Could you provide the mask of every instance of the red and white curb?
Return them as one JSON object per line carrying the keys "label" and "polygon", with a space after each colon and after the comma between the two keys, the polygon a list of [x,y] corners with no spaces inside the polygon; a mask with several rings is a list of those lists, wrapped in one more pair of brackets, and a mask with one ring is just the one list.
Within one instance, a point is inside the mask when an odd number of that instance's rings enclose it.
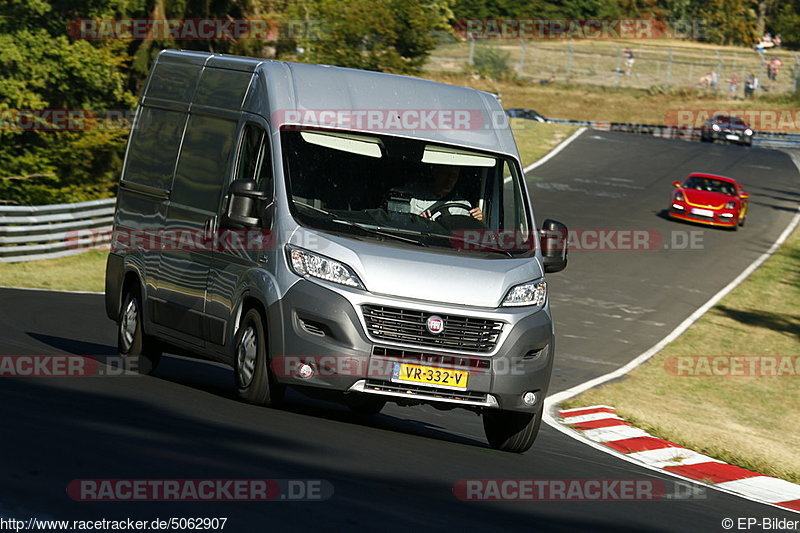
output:
{"label": "red and white curb", "polygon": [[776,478],[762,475],[698,453],[663,439],[657,438],[640,429],[633,426],[617,415],[613,407],[599,405],[572,409],[559,410],[560,421],[580,433],[584,438],[599,443],[625,455],[627,459],[638,461],[652,468],[656,468],[756,500],[795,511],[800,512],[800,485]]}

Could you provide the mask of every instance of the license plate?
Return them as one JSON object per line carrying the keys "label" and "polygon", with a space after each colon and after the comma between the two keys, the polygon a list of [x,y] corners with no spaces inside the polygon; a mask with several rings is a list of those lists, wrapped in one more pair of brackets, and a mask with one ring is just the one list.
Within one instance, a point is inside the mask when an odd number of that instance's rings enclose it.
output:
{"label": "license plate", "polygon": [[704,209],[692,208],[690,213],[700,216],[709,217],[713,217],[713,211]]}
{"label": "license plate", "polygon": [[467,371],[400,363],[394,363],[391,381],[403,383],[414,383],[427,386],[442,387],[462,390],[466,390],[467,383],[469,375]]}
{"label": "license plate", "polygon": [[737,135],[726,135],[726,139],[729,140],[739,140],[739,136]]}

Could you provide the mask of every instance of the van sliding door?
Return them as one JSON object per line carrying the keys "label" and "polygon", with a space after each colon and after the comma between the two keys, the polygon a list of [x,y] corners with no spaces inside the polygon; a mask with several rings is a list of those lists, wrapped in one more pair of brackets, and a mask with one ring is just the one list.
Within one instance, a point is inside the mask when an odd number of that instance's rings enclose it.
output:
{"label": "van sliding door", "polygon": [[204,313],[207,279],[212,258],[213,240],[205,237],[212,236],[216,229],[217,214],[223,189],[228,177],[236,135],[238,116],[218,114],[212,115],[192,113],[189,119],[177,166],[167,213],[156,294],[153,319],[157,323],[170,329],[172,334],[192,344],[204,346]]}

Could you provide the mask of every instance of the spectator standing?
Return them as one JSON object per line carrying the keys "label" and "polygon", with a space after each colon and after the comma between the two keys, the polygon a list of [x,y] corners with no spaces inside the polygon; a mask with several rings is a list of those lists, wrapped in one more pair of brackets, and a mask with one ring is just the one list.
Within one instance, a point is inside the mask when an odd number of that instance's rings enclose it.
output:
{"label": "spectator standing", "polygon": [[730,78],[729,87],[730,96],[735,99],[738,90],[739,78],[735,72]]}
{"label": "spectator standing", "polygon": [[635,57],[633,52],[631,48],[626,48],[624,51],[625,60],[626,68],[625,74],[629,76],[631,75],[633,66],[635,61]]}
{"label": "spectator standing", "polygon": [[775,56],[773,56],[770,61],[767,68],[768,72],[768,78],[772,81],[776,81],[779,69],[782,64],[781,60]]}
{"label": "spectator standing", "polygon": [[744,92],[745,99],[752,98],[757,87],[757,79],[754,74],[750,73],[745,81]]}

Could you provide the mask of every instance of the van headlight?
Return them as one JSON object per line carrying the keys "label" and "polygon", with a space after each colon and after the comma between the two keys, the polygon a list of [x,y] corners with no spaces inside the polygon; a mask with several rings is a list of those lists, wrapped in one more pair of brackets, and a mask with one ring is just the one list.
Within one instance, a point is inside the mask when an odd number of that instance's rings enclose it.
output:
{"label": "van headlight", "polygon": [[547,297],[547,286],[545,281],[535,281],[518,285],[511,288],[502,302],[501,306],[543,306]]}
{"label": "van headlight", "polygon": [[292,246],[287,246],[287,250],[290,268],[298,275],[304,277],[308,276],[344,285],[361,289],[365,289],[364,285],[350,267],[336,260]]}

